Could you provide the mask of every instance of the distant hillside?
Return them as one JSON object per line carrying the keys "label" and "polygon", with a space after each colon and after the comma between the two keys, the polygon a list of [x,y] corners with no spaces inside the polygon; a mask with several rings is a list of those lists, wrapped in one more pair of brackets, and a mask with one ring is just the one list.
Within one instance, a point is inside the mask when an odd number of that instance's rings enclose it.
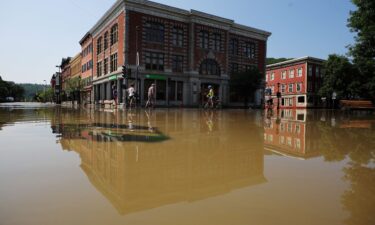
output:
{"label": "distant hillside", "polygon": [[45,90],[43,89],[49,87],[49,85],[47,86],[40,84],[35,84],[25,83],[23,84],[19,84],[20,86],[24,88],[25,91],[24,96],[27,102],[28,101],[33,101],[33,99],[36,93]]}
{"label": "distant hillside", "polygon": [[292,58],[267,58],[266,61],[266,65],[274,64],[277,63],[286,61],[294,59]]}

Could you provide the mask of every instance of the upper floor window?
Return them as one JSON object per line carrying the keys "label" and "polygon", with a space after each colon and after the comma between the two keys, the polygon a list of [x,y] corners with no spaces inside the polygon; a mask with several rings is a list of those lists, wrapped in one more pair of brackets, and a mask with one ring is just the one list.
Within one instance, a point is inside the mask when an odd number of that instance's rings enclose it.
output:
{"label": "upper floor window", "polygon": [[281,93],[284,93],[286,90],[286,86],[287,85],[283,84],[281,86]]}
{"label": "upper floor window", "polygon": [[218,64],[215,60],[211,59],[206,59],[201,63],[200,70],[200,74],[209,75],[220,75],[220,68]]}
{"label": "upper floor window", "polygon": [[316,76],[316,77],[320,77],[320,68],[318,67],[316,67],[316,72],[315,70]]}
{"label": "upper floor window", "polygon": [[274,71],[273,73],[272,71],[270,78],[271,81],[273,81],[275,77]]}
{"label": "upper floor window", "polygon": [[146,41],[157,42],[164,42],[164,25],[160,23],[154,22],[147,22],[145,25],[145,35]]}
{"label": "upper floor window", "polygon": [[265,81],[268,82],[268,80],[269,74],[267,73],[266,72]]}
{"label": "upper floor window", "polygon": [[102,51],[102,40],[103,42],[102,37],[99,37],[97,41],[97,54],[100,54]]}
{"label": "upper floor window", "polygon": [[221,34],[217,33],[214,33],[213,36],[213,49],[217,51],[220,51],[221,49]]}
{"label": "upper floor window", "polygon": [[108,33],[107,31],[104,35],[104,49],[105,51],[108,47]]}
{"label": "upper floor window", "polygon": [[209,47],[209,32],[207,31],[201,30],[203,31],[200,31],[199,35],[199,39],[200,47],[206,49],[210,48]]}
{"label": "upper floor window", "polygon": [[293,84],[289,84],[289,87],[288,92],[291,92],[289,93],[293,92],[294,86]]}
{"label": "upper floor window", "polygon": [[97,65],[97,75],[98,77],[102,76],[102,62],[98,62]]}
{"label": "upper floor window", "polygon": [[108,74],[108,58],[105,58],[104,61],[104,75]]}
{"label": "upper floor window", "polygon": [[175,72],[182,72],[183,70],[183,56],[177,55],[173,55],[172,58],[172,70]]}
{"label": "upper floor window", "polygon": [[313,72],[313,68],[310,64],[308,67],[308,76],[312,76]]}
{"label": "upper floor window", "polygon": [[231,72],[234,73],[238,73],[239,69],[239,64],[237,63],[232,63],[231,66]]}
{"label": "upper floor window", "polygon": [[164,55],[163,53],[147,52],[145,54],[145,64],[146,70],[155,70],[164,71]]}
{"label": "upper floor window", "polygon": [[286,71],[282,71],[281,78],[282,79],[286,79]]}
{"label": "upper floor window", "polygon": [[116,43],[118,42],[118,25],[116,24],[112,26],[111,31],[111,46]]}
{"label": "upper floor window", "polygon": [[231,39],[230,42],[230,47],[229,45],[230,50],[230,54],[234,55],[238,55],[238,39]]}
{"label": "upper floor window", "polygon": [[117,53],[116,53],[110,56],[110,72],[112,72],[116,71],[118,66],[117,63]]}
{"label": "upper floor window", "polygon": [[174,46],[182,47],[183,45],[183,30],[182,28],[174,27],[172,31],[172,42]]}
{"label": "upper floor window", "polygon": [[303,68],[299,68],[297,72],[297,76],[300,77],[302,77],[302,72],[303,74],[302,69]]}
{"label": "upper floor window", "polygon": [[289,70],[289,78],[294,78],[294,73],[295,73],[294,69],[290,69],[292,70]]}
{"label": "upper floor window", "polygon": [[255,44],[250,42],[247,42],[245,45],[245,56],[250,59],[254,59],[256,54]]}
{"label": "upper floor window", "polygon": [[302,83],[297,83],[296,86],[296,90],[297,92],[301,92],[302,90]]}

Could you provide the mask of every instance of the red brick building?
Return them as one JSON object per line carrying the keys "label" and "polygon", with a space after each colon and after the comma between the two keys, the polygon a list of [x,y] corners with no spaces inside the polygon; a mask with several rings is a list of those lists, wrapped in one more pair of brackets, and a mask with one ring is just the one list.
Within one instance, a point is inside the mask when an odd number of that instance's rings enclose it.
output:
{"label": "red brick building", "polygon": [[65,100],[67,96],[67,94],[65,91],[67,87],[67,81],[70,79],[71,75],[71,67],[70,65],[71,57],[66,57],[68,58],[63,58],[60,66],[61,70],[61,81],[62,99],[60,100]]}
{"label": "red brick building", "polygon": [[90,33],[88,33],[80,40],[81,50],[81,57],[82,55],[81,64],[81,81],[83,84],[83,92],[81,96],[82,96],[82,103],[87,104],[89,104],[93,102],[93,90],[92,86],[93,74],[93,41],[92,37]]}
{"label": "red brick building", "polygon": [[[135,84],[136,88],[140,94],[141,101],[144,105],[147,89],[152,83],[156,83],[156,92],[157,104],[170,106],[174,105],[197,106],[202,102],[202,96],[208,85],[212,85],[215,89],[216,94],[224,104],[239,101],[241,97],[233,95],[230,100],[229,78],[231,73],[255,66],[265,73],[265,64],[267,40],[271,34],[265,31],[237,24],[232,20],[227,19],[193,10],[188,11],[149,1],[133,0],[118,0],[93,27],[88,33],[92,36],[93,50],[93,75],[94,97],[96,104],[113,98],[111,88],[116,86],[120,104],[124,101],[125,93],[122,88],[125,83],[121,75],[121,67],[126,64],[131,70],[131,77],[128,81],[128,85]],[[256,104],[260,104],[262,93],[261,88],[257,92]],[[139,65],[137,68],[137,52],[139,56]]]}
{"label": "red brick building", "polygon": [[[303,57],[279,63],[268,65],[266,71],[266,90],[270,91],[272,94],[273,103],[274,107],[287,108],[300,108],[321,107],[322,103],[318,92],[322,85],[323,67],[324,60],[311,57]],[[277,92],[281,92],[281,98],[277,99]]]}

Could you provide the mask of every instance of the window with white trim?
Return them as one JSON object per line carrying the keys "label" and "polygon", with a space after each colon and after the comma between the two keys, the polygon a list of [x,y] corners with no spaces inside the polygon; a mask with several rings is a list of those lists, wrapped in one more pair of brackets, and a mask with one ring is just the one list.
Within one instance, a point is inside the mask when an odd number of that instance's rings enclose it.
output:
{"label": "window with white trim", "polygon": [[303,74],[302,68],[299,68],[297,72],[297,76],[300,77],[302,77],[302,72]]}
{"label": "window with white trim", "polygon": [[284,71],[282,71],[281,79],[286,79],[286,70]]}
{"label": "window with white trim", "polygon": [[289,70],[289,78],[294,78],[294,73],[295,73],[294,69],[290,69],[292,70]]}
{"label": "window with white trim", "polygon": [[286,90],[286,86],[287,85],[283,84],[281,86],[281,93],[284,93]]}
{"label": "window with white trim", "polygon": [[291,92],[289,93],[293,92],[294,84],[289,84],[289,87],[288,92]]}
{"label": "window with white trim", "polygon": [[296,90],[297,92],[301,92],[302,90],[302,83],[297,83],[296,86]]}

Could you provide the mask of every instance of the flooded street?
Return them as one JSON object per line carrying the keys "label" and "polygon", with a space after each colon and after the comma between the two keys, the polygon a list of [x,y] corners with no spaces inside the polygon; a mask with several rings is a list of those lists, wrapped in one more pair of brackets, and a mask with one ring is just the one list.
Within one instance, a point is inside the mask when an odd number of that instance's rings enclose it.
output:
{"label": "flooded street", "polygon": [[199,225],[300,224],[328,224],[369,225],[375,223],[375,114],[371,112],[348,112],[317,110],[285,110],[278,112],[266,112],[259,110],[244,111],[240,110],[208,111],[192,109],[158,109],[154,111],[139,110],[130,112],[109,110],[73,109],[39,105],[10,105],[0,105],[0,225],[75,224]]}

